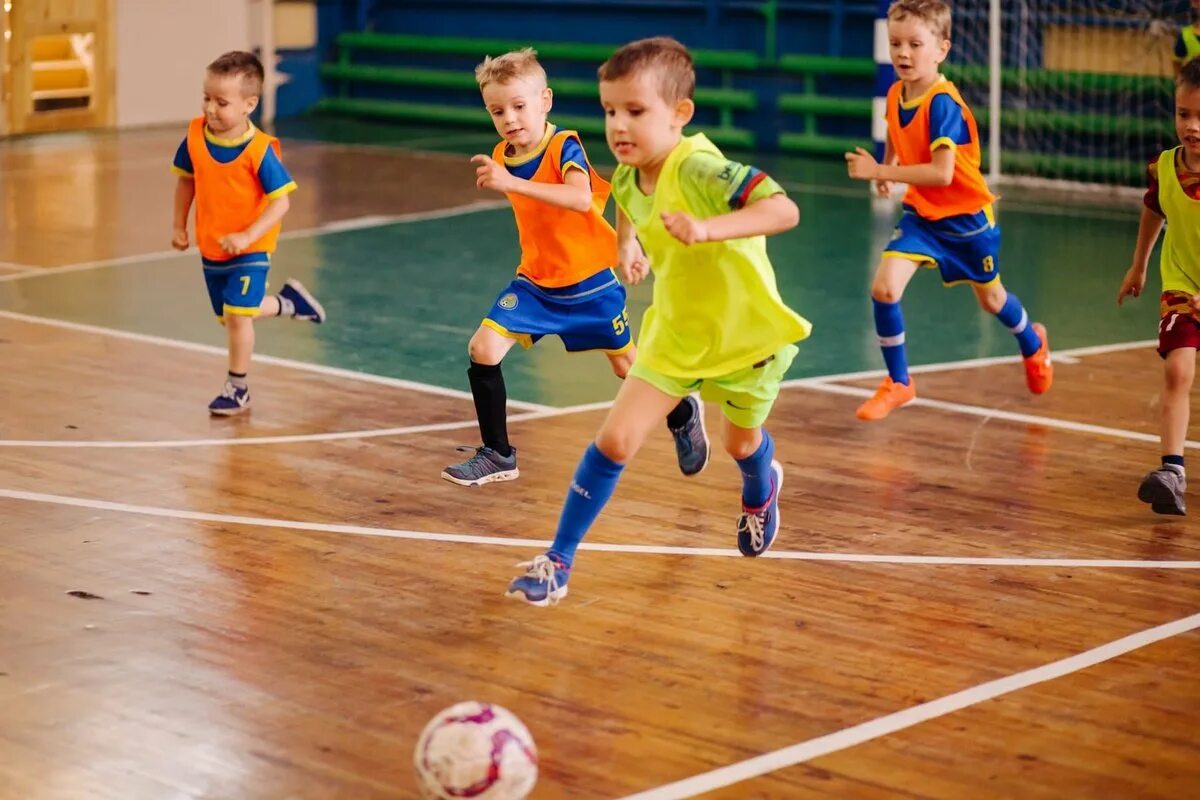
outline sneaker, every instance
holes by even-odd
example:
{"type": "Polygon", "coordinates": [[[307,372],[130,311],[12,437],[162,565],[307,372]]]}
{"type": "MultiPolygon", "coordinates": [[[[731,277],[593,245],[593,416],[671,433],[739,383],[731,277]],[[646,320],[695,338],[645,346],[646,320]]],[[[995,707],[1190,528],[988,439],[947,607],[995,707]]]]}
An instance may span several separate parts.
{"type": "Polygon", "coordinates": [[[686,476],[695,476],[704,470],[709,460],[710,447],[705,425],[703,404],[694,397],[689,395],[682,400],[692,407],[692,414],[687,423],[679,428],[669,428],[673,438],[680,470],[686,476]]]}
{"type": "Polygon", "coordinates": [[[771,547],[779,528],[780,521],[778,507],[779,496],[783,480],[782,465],[777,461],[772,461],[771,468],[773,478],[771,496],[764,505],[756,509],[743,506],[743,512],[739,517],[737,523],[738,548],[744,556],[753,557],[761,555],[771,547]]]}
{"type": "Polygon", "coordinates": [[[1027,385],[1030,392],[1036,395],[1042,394],[1050,389],[1053,379],[1053,370],[1046,328],[1040,323],[1033,323],[1032,326],[1041,339],[1042,344],[1038,351],[1024,359],[1027,385]]]}
{"type": "Polygon", "coordinates": [[[1186,515],[1185,499],[1186,481],[1184,474],[1169,466],[1165,465],[1145,475],[1139,487],[1138,498],[1142,501],[1150,504],[1153,511],[1160,514],[1175,515],[1186,515]]]}
{"type": "Polygon", "coordinates": [[[910,375],[908,384],[894,382],[890,377],[885,377],[872,397],[858,407],[856,414],[857,418],[864,421],[879,421],[895,410],[916,400],[915,379],[910,375]]]}
{"type": "Polygon", "coordinates": [[[456,449],[461,452],[475,452],[472,456],[465,461],[445,468],[441,474],[444,479],[463,486],[477,486],[489,483],[513,480],[520,476],[516,461],[516,451],[514,447],[508,457],[501,456],[497,451],[485,446],[475,448],[463,446],[456,449]]]}
{"type": "Polygon", "coordinates": [[[526,569],[525,574],[512,580],[505,594],[506,597],[513,597],[535,606],[543,607],[555,604],[561,599],[567,596],[570,567],[566,566],[558,557],[552,554],[537,555],[532,561],[520,563],[518,567],[526,569]]]}
{"type": "Polygon", "coordinates": [[[326,318],[326,313],[321,305],[300,282],[294,279],[288,279],[280,291],[280,295],[290,300],[293,304],[295,309],[292,318],[300,320],[307,320],[319,324],[324,322],[326,318]]]}
{"type": "Polygon", "coordinates": [[[231,382],[227,380],[220,395],[215,398],[208,406],[211,415],[222,416],[233,416],[250,411],[250,398],[248,387],[237,388],[231,382]]]}

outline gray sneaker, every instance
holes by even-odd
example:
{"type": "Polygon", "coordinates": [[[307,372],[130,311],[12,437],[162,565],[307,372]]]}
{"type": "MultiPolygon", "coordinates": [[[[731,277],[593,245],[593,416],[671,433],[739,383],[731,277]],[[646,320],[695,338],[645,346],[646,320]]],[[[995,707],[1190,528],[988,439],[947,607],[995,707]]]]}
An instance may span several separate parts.
{"type": "Polygon", "coordinates": [[[1184,473],[1169,466],[1165,465],[1145,475],[1139,487],[1138,498],[1142,501],[1150,504],[1153,511],[1160,514],[1175,515],[1186,515],[1185,499],[1186,481],[1184,473]]]}
{"type": "Polygon", "coordinates": [[[692,414],[688,422],[679,428],[668,428],[673,438],[680,470],[685,476],[692,477],[702,472],[708,463],[710,451],[709,440],[705,429],[703,404],[689,394],[683,400],[692,407],[692,414]]]}
{"type": "Polygon", "coordinates": [[[440,474],[444,479],[463,486],[477,486],[489,483],[514,480],[519,476],[516,460],[516,451],[514,447],[508,457],[504,457],[489,447],[483,446],[475,448],[462,446],[456,449],[462,452],[475,452],[465,461],[448,467],[440,474]]]}

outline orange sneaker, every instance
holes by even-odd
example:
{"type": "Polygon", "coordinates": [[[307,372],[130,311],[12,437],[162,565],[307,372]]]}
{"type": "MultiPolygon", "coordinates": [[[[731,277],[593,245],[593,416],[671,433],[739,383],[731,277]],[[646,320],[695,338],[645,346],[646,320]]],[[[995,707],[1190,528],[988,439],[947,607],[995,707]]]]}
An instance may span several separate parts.
{"type": "Polygon", "coordinates": [[[1042,344],[1038,351],[1024,359],[1027,385],[1031,393],[1037,395],[1042,394],[1050,389],[1053,379],[1053,370],[1046,328],[1040,323],[1033,323],[1032,326],[1041,339],[1042,344]]]}
{"type": "Polygon", "coordinates": [[[908,384],[896,383],[889,377],[885,377],[872,397],[861,405],[856,412],[856,416],[862,421],[875,421],[883,419],[892,411],[910,403],[916,398],[915,385],[915,380],[910,376],[908,384]]]}

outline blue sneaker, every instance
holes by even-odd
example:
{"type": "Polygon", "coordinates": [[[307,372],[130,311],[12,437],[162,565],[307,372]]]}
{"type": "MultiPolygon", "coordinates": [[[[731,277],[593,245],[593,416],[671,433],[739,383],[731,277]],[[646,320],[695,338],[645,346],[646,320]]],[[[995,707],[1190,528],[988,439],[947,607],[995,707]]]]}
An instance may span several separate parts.
{"type": "Polygon", "coordinates": [[[570,567],[566,566],[555,554],[537,555],[532,561],[521,563],[517,566],[526,569],[525,574],[512,580],[506,592],[506,597],[513,597],[535,606],[543,607],[555,604],[561,599],[567,596],[570,567]]]}
{"type": "Polygon", "coordinates": [[[771,547],[779,528],[780,520],[778,506],[779,496],[783,481],[782,465],[777,461],[771,461],[772,489],[770,498],[764,505],[756,509],[743,506],[743,512],[738,519],[737,526],[738,548],[744,556],[753,557],[761,555],[771,547]]]}
{"type": "Polygon", "coordinates": [[[295,309],[292,318],[300,320],[308,320],[318,324],[324,322],[326,318],[326,313],[321,305],[307,290],[300,282],[294,279],[288,279],[285,283],[279,294],[293,303],[295,309]]]}
{"type": "Polygon", "coordinates": [[[473,455],[464,462],[446,467],[441,474],[444,479],[462,486],[477,486],[489,483],[514,480],[520,475],[516,460],[516,448],[512,448],[509,456],[505,457],[489,447],[484,446],[479,448],[465,447],[458,447],[458,451],[467,452],[474,451],[473,455]]]}
{"type": "Polygon", "coordinates": [[[250,398],[248,387],[237,388],[230,381],[226,381],[222,391],[208,406],[210,414],[218,416],[233,416],[250,411],[250,398]]]}
{"type": "Polygon", "coordinates": [[[709,460],[710,448],[704,420],[704,405],[693,396],[689,395],[682,400],[692,407],[692,414],[688,422],[679,428],[669,428],[674,440],[678,463],[681,471],[685,476],[695,476],[704,470],[709,460]]]}

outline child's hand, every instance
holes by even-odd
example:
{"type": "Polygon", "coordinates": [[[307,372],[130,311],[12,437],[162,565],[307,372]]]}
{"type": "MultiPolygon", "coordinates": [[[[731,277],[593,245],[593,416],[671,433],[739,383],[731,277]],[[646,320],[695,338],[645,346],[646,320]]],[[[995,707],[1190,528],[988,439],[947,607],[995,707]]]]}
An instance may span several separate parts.
{"type": "Polygon", "coordinates": [[[1191,297],[1189,304],[1192,310],[1196,312],[1200,313],[1200,292],[1191,297]]]}
{"type": "Polygon", "coordinates": [[[628,246],[624,247],[618,257],[618,270],[624,282],[628,285],[635,285],[641,282],[649,274],[650,266],[643,249],[635,238],[628,246]]]}
{"type": "Polygon", "coordinates": [[[173,248],[181,251],[186,250],[189,246],[189,238],[187,228],[176,228],[173,233],[172,244],[173,248]]]}
{"type": "MultiPolygon", "coordinates": [[[[1118,294],[1117,302],[1120,306],[1126,296],[1139,297],[1145,286],[1147,277],[1145,268],[1135,265],[1129,268],[1122,281],[1118,294]]],[[[1197,299],[1193,298],[1193,305],[1197,299]]]]}
{"type": "Polygon", "coordinates": [[[252,242],[250,236],[243,232],[238,232],[225,235],[219,239],[219,244],[224,251],[232,255],[237,255],[244,251],[252,242]]]}
{"type": "Polygon", "coordinates": [[[685,245],[707,242],[709,238],[707,227],[704,222],[696,219],[685,212],[662,213],[662,220],[669,233],[685,245]]]}
{"type": "Polygon", "coordinates": [[[476,186],[480,189],[491,189],[498,192],[507,192],[512,185],[514,178],[505,167],[487,155],[477,154],[470,159],[471,163],[476,164],[476,186]]]}
{"type": "Polygon", "coordinates": [[[885,199],[890,198],[893,185],[893,181],[887,180],[874,180],[873,183],[877,197],[885,199]]]}
{"type": "Polygon", "coordinates": [[[844,156],[847,163],[849,177],[858,180],[877,180],[878,163],[873,155],[861,147],[856,147],[854,153],[846,152],[844,156]]]}

